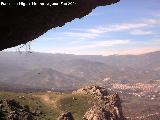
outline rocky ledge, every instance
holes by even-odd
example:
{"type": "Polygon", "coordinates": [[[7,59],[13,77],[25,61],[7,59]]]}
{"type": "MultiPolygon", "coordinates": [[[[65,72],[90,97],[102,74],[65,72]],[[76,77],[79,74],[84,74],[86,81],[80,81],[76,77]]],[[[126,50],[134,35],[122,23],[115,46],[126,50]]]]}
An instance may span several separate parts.
{"type": "Polygon", "coordinates": [[[121,102],[119,95],[117,93],[113,94],[109,94],[105,88],[97,86],[88,86],[73,92],[73,94],[79,94],[92,95],[95,99],[95,101],[94,106],[93,106],[86,112],[84,116],[84,120],[125,120],[124,116],[123,115],[122,109],[121,102]]]}

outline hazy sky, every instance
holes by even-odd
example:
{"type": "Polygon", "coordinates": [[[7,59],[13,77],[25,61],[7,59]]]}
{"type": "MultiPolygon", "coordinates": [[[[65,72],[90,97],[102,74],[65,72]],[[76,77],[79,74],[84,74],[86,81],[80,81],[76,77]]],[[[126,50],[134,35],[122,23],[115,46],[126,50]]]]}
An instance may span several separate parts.
{"type": "MultiPolygon", "coordinates": [[[[56,53],[77,54],[103,55],[116,54],[139,54],[152,51],[160,50],[160,0],[122,0],[118,3],[110,6],[101,7],[97,8],[91,13],[87,16],[81,19],[76,19],[70,23],[67,24],[61,28],[52,29],[31,43],[31,48],[33,51],[42,52],[56,53]]],[[[7,49],[10,50],[15,50],[18,48],[7,49]]]]}

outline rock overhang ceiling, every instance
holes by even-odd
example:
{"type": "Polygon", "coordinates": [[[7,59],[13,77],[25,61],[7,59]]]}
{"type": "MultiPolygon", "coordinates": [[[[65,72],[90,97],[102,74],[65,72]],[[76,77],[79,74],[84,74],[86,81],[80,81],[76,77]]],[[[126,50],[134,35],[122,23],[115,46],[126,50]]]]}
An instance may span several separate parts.
{"type": "Polygon", "coordinates": [[[119,2],[121,0],[70,0],[66,1],[70,3],[70,2],[74,3],[74,4],[66,6],[67,5],[57,5],[47,6],[47,3],[66,2],[65,0],[45,0],[45,2],[42,2],[46,5],[41,6],[42,0],[35,0],[33,1],[37,4],[35,5],[29,6],[28,4],[28,0],[23,0],[26,5],[27,6],[23,6],[23,4],[19,5],[15,4],[17,2],[17,4],[19,0],[14,0],[14,3],[10,2],[10,5],[2,6],[1,4],[0,9],[0,33],[1,39],[0,50],[2,50],[22,44],[24,44],[35,39],[40,36],[46,32],[50,29],[58,27],[62,27],[65,23],[70,22],[76,18],[81,18],[89,14],[94,9],[99,6],[111,5],[111,4],[119,2]]]}

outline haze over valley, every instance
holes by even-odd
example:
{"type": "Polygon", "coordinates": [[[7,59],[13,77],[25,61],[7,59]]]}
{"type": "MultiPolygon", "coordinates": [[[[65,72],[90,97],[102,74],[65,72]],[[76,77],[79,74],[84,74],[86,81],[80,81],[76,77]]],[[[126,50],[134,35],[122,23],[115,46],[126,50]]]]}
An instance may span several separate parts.
{"type": "Polygon", "coordinates": [[[94,84],[101,85],[106,85],[116,83],[124,84],[131,83],[148,83],[160,80],[160,51],[139,55],[117,55],[105,56],[83,55],[61,54],[54,54],[38,53],[34,52],[30,53],[21,52],[23,53],[15,52],[1,52],[0,65],[1,66],[0,73],[0,78],[1,76],[0,82],[11,84],[15,84],[19,85],[28,86],[32,88],[57,89],[78,88],[85,85],[90,85],[94,84]]]}

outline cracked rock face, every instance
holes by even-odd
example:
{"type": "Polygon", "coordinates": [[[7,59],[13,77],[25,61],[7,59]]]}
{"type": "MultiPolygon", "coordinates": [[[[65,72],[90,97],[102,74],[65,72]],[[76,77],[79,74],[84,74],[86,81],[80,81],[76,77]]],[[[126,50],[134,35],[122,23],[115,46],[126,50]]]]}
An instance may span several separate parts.
{"type": "MultiPolygon", "coordinates": [[[[53,28],[60,26],[59,27],[63,26],[64,24],[73,20],[76,18],[81,18],[89,14],[92,10],[93,9],[99,6],[111,5],[112,4],[121,1],[119,0],[72,0],[73,2],[77,3],[76,4],[68,6],[54,6],[50,7],[46,6],[32,6],[27,7],[17,6],[4,6],[0,8],[0,21],[1,19],[0,26],[0,33],[1,39],[0,50],[1,50],[12,47],[22,44],[24,44],[28,42],[33,40],[46,32],[50,29],[53,28]]],[[[47,2],[52,2],[57,0],[47,0],[47,2]]],[[[38,3],[40,1],[38,0],[33,0],[38,3]]],[[[71,0],[68,0],[68,1],[72,1],[71,0]]],[[[15,3],[16,0],[14,0],[15,3]]]]}

